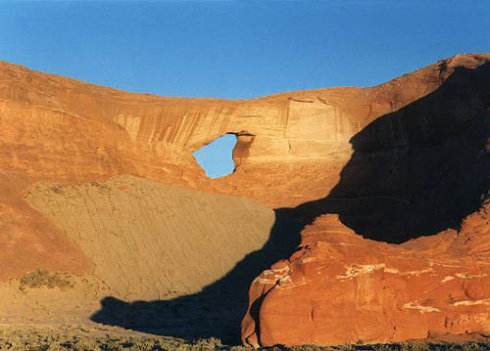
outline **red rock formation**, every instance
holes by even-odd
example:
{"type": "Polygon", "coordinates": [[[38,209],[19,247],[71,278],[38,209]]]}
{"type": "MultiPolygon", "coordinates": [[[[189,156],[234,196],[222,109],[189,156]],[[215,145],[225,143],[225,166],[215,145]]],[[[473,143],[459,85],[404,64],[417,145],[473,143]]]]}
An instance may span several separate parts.
{"type": "Polygon", "coordinates": [[[120,174],[133,174],[164,182],[252,197],[272,207],[294,206],[324,196],[338,182],[341,169],[351,156],[350,138],[380,116],[396,111],[436,90],[460,67],[475,68],[487,61],[489,55],[461,55],[438,63],[372,88],[338,88],[300,91],[247,100],[165,98],[144,94],[134,94],[84,83],[58,76],[32,71],[20,66],[0,62],[0,127],[2,131],[0,142],[3,152],[0,162],[1,169],[30,175],[33,179],[79,181],[98,179],[120,174]],[[239,137],[235,157],[240,165],[232,176],[210,182],[192,156],[192,152],[224,133],[237,133],[239,137]],[[270,192],[271,184],[277,191],[270,192]]]}
{"type": "Polygon", "coordinates": [[[477,65],[467,65],[471,57],[459,57],[442,65],[444,70],[456,62],[460,63],[436,90],[394,112],[379,118],[351,138],[353,154],[342,170],[340,180],[325,198],[309,202],[289,211],[307,224],[315,221],[303,230],[301,247],[289,259],[278,262],[259,276],[251,285],[249,309],[242,323],[242,338],[245,343],[256,346],[312,344],[371,343],[385,343],[428,338],[476,338],[490,333],[490,254],[488,242],[490,237],[489,204],[483,207],[482,202],[488,196],[490,167],[490,66],[488,62],[477,65]]]}
{"type": "Polygon", "coordinates": [[[301,248],[287,260],[280,261],[264,272],[253,282],[250,292],[251,307],[242,324],[243,341],[248,344],[269,346],[277,344],[298,345],[302,344],[389,343],[415,339],[440,338],[457,335],[476,338],[476,334],[490,334],[490,223],[486,212],[488,207],[484,210],[467,218],[459,232],[449,230],[430,238],[419,238],[401,245],[392,245],[364,239],[340,223],[337,217],[330,215],[320,217],[303,231],[301,248]]]}
{"type": "MultiPolygon", "coordinates": [[[[130,94],[0,62],[0,238],[0,281],[16,278],[38,267],[77,274],[91,272],[94,262],[43,213],[32,208],[24,198],[38,181],[85,190],[86,184],[119,175],[130,175],[198,190],[248,197],[297,219],[303,225],[314,223],[303,232],[301,249],[288,260],[280,262],[261,275],[250,287],[250,308],[243,322],[243,340],[254,345],[391,341],[470,332],[488,332],[489,294],[485,235],[489,234],[485,212],[476,215],[489,184],[488,142],[490,93],[490,54],[456,56],[372,88],[336,88],[293,92],[247,100],[165,98],[143,94],[130,94]],[[235,133],[239,139],[233,155],[238,168],[232,175],[212,181],[206,178],[191,153],[224,133],[235,133]],[[400,243],[429,234],[438,234],[397,245],[380,242],[400,243]],[[469,215],[460,231],[461,221],[469,215]]],[[[35,201],[41,208],[46,201],[35,201]]],[[[138,237],[132,230],[127,237],[138,237]]],[[[148,227],[153,228],[154,220],[149,220],[148,227]]]]}

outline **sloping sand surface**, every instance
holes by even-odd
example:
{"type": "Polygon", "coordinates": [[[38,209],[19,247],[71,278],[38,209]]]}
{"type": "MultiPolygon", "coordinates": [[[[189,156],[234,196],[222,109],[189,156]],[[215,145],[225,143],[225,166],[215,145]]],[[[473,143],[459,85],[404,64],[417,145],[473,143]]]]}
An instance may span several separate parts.
{"type": "Polygon", "coordinates": [[[109,289],[113,295],[126,300],[168,298],[196,292],[222,277],[250,252],[260,249],[267,242],[274,219],[273,211],[250,200],[230,196],[209,194],[161,184],[145,179],[128,176],[117,176],[104,183],[94,182],[76,185],[36,184],[27,196],[27,201],[50,219],[81,249],[94,265],[93,272],[109,289]]]}

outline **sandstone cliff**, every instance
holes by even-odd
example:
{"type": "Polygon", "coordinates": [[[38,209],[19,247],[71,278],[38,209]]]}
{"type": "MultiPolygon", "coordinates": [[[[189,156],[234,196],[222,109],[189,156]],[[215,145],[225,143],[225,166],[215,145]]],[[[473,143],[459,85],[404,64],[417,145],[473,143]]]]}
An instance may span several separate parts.
{"type": "Polygon", "coordinates": [[[462,63],[431,93],[373,121],[350,139],[353,151],[349,161],[344,165],[338,182],[325,197],[308,202],[287,211],[308,226],[301,232],[302,242],[298,250],[287,260],[280,261],[264,272],[254,281],[250,290],[249,310],[242,323],[242,340],[250,345],[368,343],[388,343],[415,339],[446,338],[478,338],[490,333],[490,301],[488,236],[490,232],[487,201],[490,181],[490,63],[486,60],[475,66],[467,65],[471,57],[459,57],[444,63],[445,68],[456,62],[462,63]]]}
{"type": "Polygon", "coordinates": [[[36,179],[63,179],[80,181],[127,173],[148,177],[164,182],[184,184],[196,188],[214,188],[255,198],[273,207],[293,206],[327,194],[330,187],[337,183],[340,171],[351,155],[350,138],[379,117],[398,110],[436,90],[457,70],[477,68],[489,58],[484,55],[462,55],[438,63],[372,88],[340,88],[293,92],[249,100],[238,100],[163,98],[149,95],[133,94],[92,85],[57,76],[34,72],[22,67],[4,63],[0,64],[0,105],[2,136],[2,169],[25,173],[36,179]],[[233,176],[219,181],[208,182],[192,156],[193,151],[224,133],[236,133],[239,141],[234,154],[238,167],[233,176]],[[284,191],[271,195],[265,183],[256,181],[264,171],[270,176],[292,180],[282,185],[284,191]],[[240,189],[245,183],[252,191],[240,189]]]}
{"type": "MultiPolygon", "coordinates": [[[[126,321],[148,311],[174,319],[176,305],[167,306],[160,301],[171,298],[180,304],[190,295],[190,312],[203,298],[213,300],[208,307],[228,316],[209,322],[205,334],[236,332],[225,327],[236,324],[245,311],[246,287],[254,276],[276,260],[280,262],[262,273],[251,286],[249,308],[242,325],[242,340],[253,345],[395,341],[443,334],[488,333],[487,262],[485,238],[489,226],[485,211],[479,212],[489,185],[490,55],[459,55],[371,88],[340,88],[300,91],[247,100],[167,98],[123,92],[0,62],[0,268],[2,319],[21,309],[77,311],[87,319],[103,301],[102,310],[95,314],[95,320],[153,332],[163,320],[155,317],[148,329],[126,321]],[[214,180],[207,179],[192,156],[193,151],[226,133],[236,134],[239,141],[233,152],[236,168],[232,175],[214,180]],[[38,268],[72,275],[76,287],[67,291],[16,291],[16,281],[38,268]],[[298,251],[288,258],[299,242],[299,230],[306,225],[298,251]]],[[[208,311],[195,318],[194,331],[209,318],[208,311]]],[[[158,331],[187,336],[174,321],[177,329],[162,329],[158,331]]]]}

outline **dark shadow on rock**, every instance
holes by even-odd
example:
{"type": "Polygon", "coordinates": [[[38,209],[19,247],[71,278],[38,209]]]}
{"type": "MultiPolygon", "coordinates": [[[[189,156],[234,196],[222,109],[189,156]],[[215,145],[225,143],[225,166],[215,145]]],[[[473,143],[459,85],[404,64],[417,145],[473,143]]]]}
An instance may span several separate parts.
{"type": "Polygon", "coordinates": [[[268,241],[261,250],[250,253],[231,270],[226,276],[214,283],[204,288],[201,292],[168,300],[146,301],[140,301],[128,303],[113,297],[106,297],[101,302],[102,308],[90,317],[93,321],[101,323],[154,334],[178,337],[190,340],[201,338],[217,337],[230,344],[236,344],[240,342],[240,328],[241,320],[248,306],[248,292],[251,281],[263,271],[282,258],[289,257],[299,244],[301,226],[280,211],[276,211],[276,219],[268,241]]]}
{"type": "Polygon", "coordinates": [[[490,121],[490,64],[485,64],[476,69],[457,68],[439,89],[399,110],[376,119],[351,139],[353,154],[341,173],[341,179],[325,198],[309,202],[292,209],[285,210],[292,216],[301,219],[303,224],[309,224],[319,215],[327,213],[337,213],[344,224],[366,238],[393,243],[399,243],[422,236],[431,235],[449,228],[458,229],[463,218],[479,209],[490,185],[490,155],[489,151],[490,121]]]}
{"type": "Polygon", "coordinates": [[[490,63],[473,70],[458,68],[439,89],[397,111],[378,118],[351,139],[353,154],[341,173],[341,179],[325,198],[309,202],[296,207],[276,210],[276,221],[267,244],[260,250],[249,254],[223,278],[205,288],[199,293],[168,300],[128,303],[109,296],[102,300],[102,308],[91,317],[93,321],[145,332],[188,339],[218,337],[230,344],[239,342],[241,320],[247,308],[249,286],[253,279],[278,260],[289,257],[298,245],[302,228],[321,214],[337,213],[344,224],[367,238],[397,243],[450,228],[458,228],[465,216],[479,209],[490,184],[490,161],[488,141],[490,126],[490,63]]]}

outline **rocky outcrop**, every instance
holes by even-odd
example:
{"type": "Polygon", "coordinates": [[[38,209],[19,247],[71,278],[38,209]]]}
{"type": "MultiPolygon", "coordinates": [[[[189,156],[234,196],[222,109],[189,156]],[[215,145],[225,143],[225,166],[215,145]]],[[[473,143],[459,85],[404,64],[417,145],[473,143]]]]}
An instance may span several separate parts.
{"type": "Polygon", "coordinates": [[[476,338],[490,333],[490,291],[488,237],[490,233],[488,214],[490,207],[485,204],[490,186],[490,62],[484,62],[477,66],[466,65],[466,60],[431,93],[393,112],[376,119],[350,139],[353,150],[350,160],[344,165],[338,182],[324,198],[308,202],[288,210],[292,215],[309,225],[303,230],[300,249],[287,260],[280,261],[264,272],[253,283],[250,290],[249,310],[242,323],[242,337],[244,342],[254,346],[354,343],[386,343],[429,338],[476,338]]]}
{"type": "Polygon", "coordinates": [[[256,346],[315,344],[322,345],[352,343],[390,343],[418,339],[461,337],[475,339],[490,333],[490,254],[488,242],[490,238],[490,225],[486,208],[479,213],[472,215],[465,220],[460,231],[448,230],[432,238],[419,238],[401,245],[393,245],[364,239],[341,224],[336,216],[328,215],[320,217],[303,231],[301,248],[287,260],[279,261],[253,281],[250,291],[251,306],[242,324],[242,336],[245,343],[256,346]]]}
{"type": "MultiPolygon", "coordinates": [[[[458,55],[371,88],[338,88],[300,91],[247,100],[164,98],[145,94],[133,94],[34,71],[7,63],[0,63],[0,266],[0,282],[9,282],[39,268],[72,274],[92,301],[77,301],[81,310],[102,298],[102,309],[95,320],[138,329],[127,321],[150,317],[151,331],[165,318],[174,318],[185,303],[182,324],[167,321],[174,335],[188,337],[181,329],[205,298],[213,310],[221,299],[226,318],[207,319],[207,337],[237,324],[246,308],[243,296],[252,277],[273,261],[281,260],[255,280],[250,289],[250,305],[243,323],[243,341],[254,345],[393,341],[447,334],[486,333],[488,308],[485,237],[488,225],[485,212],[479,212],[489,185],[489,158],[490,54],[458,55]],[[207,179],[191,153],[225,133],[235,134],[239,140],[233,152],[236,168],[232,175],[216,180],[207,179]],[[301,246],[290,259],[284,260],[298,243],[299,228],[304,227],[301,246]],[[94,298],[92,289],[83,277],[98,287],[94,298]],[[235,299],[229,296],[238,288],[243,292],[235,299]],[[155,299],[149,302],[130,302],[139,299],[155,299]],[[160,299],[176,298],[171,304],[160,299]]],[[[12,301],[9,311],[33,299],[8,297],[14,286],[0,288],[1,301],[12,301]]],[[[50,294],[44,290],[43,304],[31,303],[48,311],[50,294]]],[[[209,315],[209,308],[204,317],[193,320],[193,332],[209,315]]],[[[62,311],[69,311],[70,298],[62,311]]]]}
{"type": "Polygon", "coordinates": [[[58,76],[35,72],[22,67],[4,63],[0,63],[0,127],[3,131],[0,145],[4,152],[0,162],[1,169],[27,174],[36,179],[78,181],[98,179],[120,174],[131,174],[154,179],[162,182],[252,197],[272,207],[294,206],[324,196],[338,182],[341,169],[351,156],[350,138],[379,117],[398,110],[436,90],[455,72],[461,68],[470,69],[480,66],[489,58],[485,55],[462,55],[438,63],[372,88],[337,88],[292,92],[268,97],[246,100],[165,98],[144,94],[133,94],[80,82],[58,76]],[[192,152],[226,132],[239,135],[235,155],[238,166],[234,175],[210,183],[192,156],[192,152]],[[273,183],[276,190],[272,194],[269,190],[273,183]]]}

